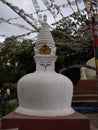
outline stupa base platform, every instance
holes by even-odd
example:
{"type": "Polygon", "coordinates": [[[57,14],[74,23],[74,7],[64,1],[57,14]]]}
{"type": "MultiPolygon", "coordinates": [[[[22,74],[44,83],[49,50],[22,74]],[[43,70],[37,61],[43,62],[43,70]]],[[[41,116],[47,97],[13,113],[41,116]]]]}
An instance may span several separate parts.
{"type": "Polygon", "coordinates": [[[73,114],[68,116],[54,117],[41,117],[29,116],[21,114],[15,112],[11,112],[11,113],[7,115],[1,119],[1,130],[6,129],[18,128],[20,130],[74,130],[72,129],[77,130],[97,130],[93,127],[90,127],[90,122],[89,118],[77,112],[76,112],[73,114]]]}

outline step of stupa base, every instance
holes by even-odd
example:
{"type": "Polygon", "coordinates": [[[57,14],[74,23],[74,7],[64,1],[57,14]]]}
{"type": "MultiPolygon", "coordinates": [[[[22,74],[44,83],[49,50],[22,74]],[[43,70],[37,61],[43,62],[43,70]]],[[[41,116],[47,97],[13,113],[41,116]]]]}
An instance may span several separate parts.
{"type": "Polygon", "coordinates": [[[75,113],[68,116],[51,117],[43,117],[33,116],[29,116],[13,112],[9,114],[2,118],[1,123],[1,129],[7,129],[18,128],[20,130],[47,130],[45,129],[50,130],[73,130],[73,127],[76,130],[95,130],[90,128],[90,122],[89,118],[77,112],[75,112],[75,113]]]}

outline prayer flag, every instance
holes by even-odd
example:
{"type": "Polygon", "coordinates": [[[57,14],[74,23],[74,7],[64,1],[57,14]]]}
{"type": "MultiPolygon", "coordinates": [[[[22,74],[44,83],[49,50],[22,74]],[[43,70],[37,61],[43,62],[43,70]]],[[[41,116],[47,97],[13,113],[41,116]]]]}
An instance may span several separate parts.
{"type": "Polygon", "coordinates": [[[94,38],[95,52],[95,57],[96,69],[96,73],[98,76],[98,14],[93,14],[92,20],[93,28],[93,34],[94,38]]]}

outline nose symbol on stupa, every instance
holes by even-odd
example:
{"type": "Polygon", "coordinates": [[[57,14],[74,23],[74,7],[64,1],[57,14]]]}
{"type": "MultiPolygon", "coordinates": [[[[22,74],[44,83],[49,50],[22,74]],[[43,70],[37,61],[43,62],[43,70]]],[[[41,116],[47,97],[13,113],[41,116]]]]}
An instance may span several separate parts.
{"type": "Polygon", "coordinates": [[[49,62],[45,61],[47,62],[43,61],[45,62],[40,62],[40,65],[44,67],[45,69],[45,71],[47,67],[51,65],[51,62],[47,61],[49,62]]]}

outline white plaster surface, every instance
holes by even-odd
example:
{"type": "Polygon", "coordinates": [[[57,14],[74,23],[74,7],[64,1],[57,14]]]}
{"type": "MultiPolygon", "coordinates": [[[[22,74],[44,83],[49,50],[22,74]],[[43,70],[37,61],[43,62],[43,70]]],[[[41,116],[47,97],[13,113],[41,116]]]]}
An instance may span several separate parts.
{"type": "Polygon", "coordinates": [[[74,110],[71,108],[69,108],[65,107],[65,109],[57,110],[36,110],[32,109],[34,110],[30,109],[20,107],[15,111],[22,114],[33,116],[36,116],[49,117],[64,116],[70,115],[74,113],[74,110]]]}
{"type": "Polygon", "coordinates": [[[87,75],[86,68],[85,67],[81,67],[80,73],[81,75],[81,80],[87,80],[87,76],[86,73],[87,75]]]}
{"type": "Polygon", "coordinates": [[[36,71],[37,72],[26,75],[22,78],[19,80],[18,84],[18,88],[19,106],[17,110],[16,108],[16,112],[17,112],[29,115],[44,116],[55,116],[68,115],[74,113],[74,111],[71,107],[71,104],[73,92],[73,86],[71,81],[66,77],[62,75],[55,72],[50,72],[44,71],[46,72],[36,71]]]}
{"type": "MultiPolygon", "coordinates": [[[[44,44],[48,45],[48,46],[51,50],[50,56],[51,55],[55,55],[56,51],[55,43],[51,33],[49,29],[49,25],[47,24],[45,20],[44,21],[42,24],[42,26],[38,35],[38,40],[37,38],[36,44],[34,50],[35,50],[35,54],[39,54],[39,50],[44,44]]],[[[46,18],[45,17],[45,19],[46,19],[46,18]]]]}
{"type": "MultiPolygon", "coordinates": [[[[92,70],[87,68],[86,71],[87,79],[96,79],[96,71],[92,70]]],[[[95,58],[92,58],[86,62],[86,65],[88,65],[96,68],[95,62],[95,58]]]]}
{"type": "Polygon", "coordinates": [[[34,57],[36,64],[36,70],[39,71],[43,71],[41,72],[46,71],[55,71],[55,62],[57,58],[57,56],[47,55],[35,55],[34,57]]]}

